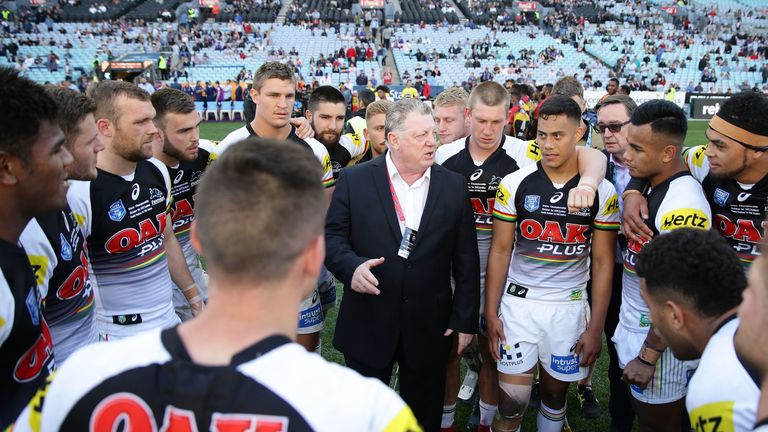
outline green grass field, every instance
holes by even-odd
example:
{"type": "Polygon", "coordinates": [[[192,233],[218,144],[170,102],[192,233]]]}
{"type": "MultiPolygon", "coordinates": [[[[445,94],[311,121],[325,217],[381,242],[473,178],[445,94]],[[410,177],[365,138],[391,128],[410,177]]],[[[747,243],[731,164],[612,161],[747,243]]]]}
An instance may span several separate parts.
{"type": "MultiPolygon", "coordinates": [[[[582,417],[578,400],[576,396],[575,386],[571,386],[568,399],[568,421],[573,431],[584,432],[599,432],[608,431],[610,419],[608,413],[608,380],[607,375],[608,357],[604,339],[603,344],[603,351],[597,363],[593,379],[593,388],[603,410],[603,415],[595,420],[587,420],[582,417]]],[[[338,306],[330,311],[322,337],[323,349],[323,356],[328,360],[343,364],[343,356],[332,347],[332,341],[338,308],[338,306]]],[[[231,131],[243,125],[238,122],[203,122],[201,126],[201,138],[217,141],[221,140],[231,131]]],[[[686,138],[686,146],[692,146],[706,143],[705,131],[708,123],[704,121],[690,121],[688,134],[686,138]]],[[[464,426],[472,408],[460,403],[457,408],[457,424],[461,427],[457,430],[465,431],[464,426]]],[[[536,412],[529,410],[526,414],[522,430],[531,431],[536,429],[536,412]]],[[[342,294],[342,289],[337,287],[338,298],[340,302],[342,294]]]]}

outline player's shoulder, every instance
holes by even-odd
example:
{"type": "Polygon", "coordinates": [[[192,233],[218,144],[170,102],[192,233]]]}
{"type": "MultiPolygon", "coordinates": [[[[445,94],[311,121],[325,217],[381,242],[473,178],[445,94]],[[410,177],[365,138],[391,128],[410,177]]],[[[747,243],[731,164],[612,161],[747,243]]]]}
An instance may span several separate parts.
{"type": "Polygon", "coordinates": [[[328,154],[327,148],[320,142],[316,138],[303,138],[303,141],[309,145],[309,146],[316,155],[328,154]]]}
{"type": "Polygon", "coordinates": [[[694,204],[709,205],[705,193],[700,183],[691,175],[685,174],[673,179],[670,183],[664,198],[664,202],[683,204],[687,205],[694,204]]]}
{"type": "Polygon", "coordinates": [[[530,177],[538,172],[538,165],[534,163],[523,167],[514,172],[507,174],[502,181],[502,183],[508,186],[514,185],[516,187],[524,180],[530,177]]]}
{"type": "Polygon", "coordinates": [[[352,158],[355,158],[363,154],[366,150],[366,143],[364,138],[360,134],[355,132],[349,133],[342,133],[339,139],[339,144],[347,150],[352,158]]]}
{"type": "Polygon", "coordinates": [[[435,163],[442,165],[446,161],[457,154],[461,151],[466,147],[466,137],[464,137],[449,143],[444,144],[437,148],[435,155],[435,163]]]}
{"type": "Polygon", "coordinates": [[[611,182],[604,178],[598,185],[598,193],[600,197],[607,198],[618,195],[615,186],[611,182]]]}
{"type": "Polygon", "coordinates": [[[541,159],[541,154],[539,146],[535,140],[522,140],[513,136],[505,135],[504,140],[503,147],[507,154],[513,158],[517,162],[519,166],[526,166],[534,163],[541,159]]]}
{"type": "Polygon", "coordinates": [[[250,133],[245,125],[229,133],[224,139],[219,142],[218,147],[218,153],[221,154],[228,148],[232,145],[236,143],[249,137],[250,133]]]}

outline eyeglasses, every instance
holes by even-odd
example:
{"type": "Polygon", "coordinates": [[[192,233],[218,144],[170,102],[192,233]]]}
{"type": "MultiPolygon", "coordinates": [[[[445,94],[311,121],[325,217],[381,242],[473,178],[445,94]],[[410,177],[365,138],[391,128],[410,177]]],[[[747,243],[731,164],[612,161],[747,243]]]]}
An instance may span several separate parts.
{"type": "Polygon", "coordinates": [[[622,123],[601,124],[597,124],[592,128],[595,132],[600,134],[604,134],[606,129],[610,130],[613,134],[620,132],[622,128],[626,125],[630,123],[630,120],[622,123]]]}

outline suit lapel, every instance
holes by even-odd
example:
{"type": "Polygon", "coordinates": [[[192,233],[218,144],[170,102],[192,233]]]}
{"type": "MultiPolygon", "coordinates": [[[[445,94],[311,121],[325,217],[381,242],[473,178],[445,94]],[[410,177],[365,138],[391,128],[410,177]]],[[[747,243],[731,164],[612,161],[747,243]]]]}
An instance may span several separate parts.
{"type": "Polygon", "coordinates": [[[436,165],[432,165],[430,182],[427,197],[423,211],[418,232],[414,246],[414,250],[421,238],[423,238],[429,223],[432,218],[433,210],[438,199],[442,188],[438,184],[441,180],[439,169],[435,169],[436,165]]]}
{"type": "Polygon", "coordinates": [[[388,180],[388,174],[384,157],[379,157],[371,161],[375,168],[372,172],[375,188],[379,197],[384,213],[385,218],[396,241],[399,244],[402,238],[402,234],[400,228],[390,190],[390,184],[388,180]]]}

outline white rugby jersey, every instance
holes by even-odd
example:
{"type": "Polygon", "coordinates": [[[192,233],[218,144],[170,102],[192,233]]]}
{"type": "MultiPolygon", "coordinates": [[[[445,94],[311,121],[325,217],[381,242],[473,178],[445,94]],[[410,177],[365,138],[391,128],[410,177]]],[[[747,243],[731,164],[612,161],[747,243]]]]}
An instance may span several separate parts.
{"type": "Polygon", "coordinates": [[[368,149],[368,145],[364,137],[355,133],[344,133],[340,136],[338,144],[327,149],[331,162],[334,179],[338,179],[339,174],[342,168],[355,164],[364,156],[368,149]]]}
{"type": "MultiPolygon", "coordinates": [[[[681,228],[694,228],[706,230],[711,228],[711,212],[705,196],[700,184],[687,172],[681,172],[674,175],[651,190],[647,195],[649,214],[649,218],[646,223],[656,236],[681,228]]],[[[630,331],[646,333],[651,326],[649,308],[640,295],[639,279],[636,274],[635,269],[637,255],[648,240],[641,242],[629,240],[623,258],[623,280],[622,299],[620,309],[620,324],[624,326],[630,331]]]]}
{"type": "Polygon", "coordinates": [[[734,345],[734,337],[739,325],[739,320],[735,315],[719,327],[709,340],[701,357],[698,367],[690,381],[686,401],[686,407],[689,414],[691,425],[694,430],[710,430],[743,432],[752,431],[755,422],[760,389],[737,355],[734,345]]]}
{"type": "Polygon", "coordinates": [[[163,241],[163,230],[171,221],[167,219],[171,198],[171,183],[167,168],[161,161],[153,159],[138,162],[134,174],[126,178],[98,169],[97,179],[89,182],[73,181],[67,195],[76,218],[83,221],[82,230],[86,238],[91,262],[91,280],[96,295],[97,317],[109,321],[116,316],[139,314],[158,315],[171,307],[172,284],[163,241]]]}
{"type": "Polygon", "coordinates": [[[190,358],[175,328],[162,331],[156,330],[128,339],[108,344],[96,344],[77,351],[57,373],[51,384],[30,403],[16,424],[16,430],[53,431],[65,430],[94,431],[116,430],[115,425],[127,420],[135,431],[190,430],[206,431],[229,430],[282,431],[420,431],[411,410],[393,391],[376,379],[364,378],[351,370],[326,361],[283,336],[268,337],[234,355],[229,366],[206,366],[195,364],[190,358]]]}
{"type": "Polygon", "coordinates": [[[499,221],[516,223],[514,246],[508,272],[506,294],[541,300],[558,301],[573,301],[586,300],[585,286],[590,277],[589,271],[592,233],[594,229],[615,231],[619,229],[618,199],[614,186],[605,179],[599,184],[594,204],[589,208],[584,208],[573,214],[568,212],[567,203],[569,191],[577,186],[580,179],[578,174],[560,188],[556,187],[543,170],[541,163],[530,165],[504,177],[497,191],[493,215],[499,221]],[[523,289],[513,289],[514,285],[519,285],[523,289]]]}
{"type": "Polygon", "coordinates": [[[705,154],[706,145],[688,148],[683,155],[686,164],[694,177],[701,183],[710,206],[714,219],[713,224],[733,248],[741,260],[746,271],[759,253],[759,242],[768,240],[768,223],[765,218],[768,213],[768,173],[757,183],[753,185],[746,185],[738,183],[735,179],[718,179],[711,175],[709,161],[705,154]]]}
{"type": "MultiPolygon", "coordinates": [[[[312,151],[316,159],[320,162],[323,169],[322,183],[325,188],[333,187],[335,183],[331,161],[329,154],[325,146],[314,138],[302,139],[297,136],[295,132],[295,128],[291,125],[291,131],[286,140],[305,146],[312,151]]],[[[251,136],[258,136],[252,128],[249,122],[246,125],[228,134],[218,145],[218,153],[221,155],[230,146],[251,136]]]]}

